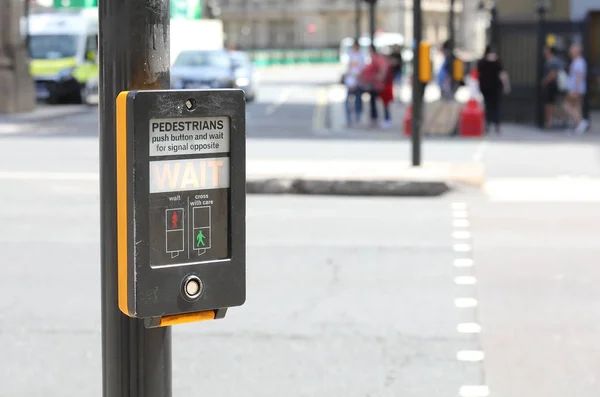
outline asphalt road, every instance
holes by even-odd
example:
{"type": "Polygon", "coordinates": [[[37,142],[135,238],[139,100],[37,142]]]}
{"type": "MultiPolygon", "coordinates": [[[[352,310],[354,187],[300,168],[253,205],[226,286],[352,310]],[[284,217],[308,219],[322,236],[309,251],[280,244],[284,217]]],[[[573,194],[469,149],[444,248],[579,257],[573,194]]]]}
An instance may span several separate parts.
{"type": "MultiPolygon", "coordinates": [[[[417,199],[267,196],[251,196],[248,200],[248,298],[246,305],[231,310],[223,321],[177,326],[174,330],[174,395],[263,396],[428,396],[535,396],[596,395],[598,387],[600,304],[597,236],[600,231],[600,150],[596,139],[550,137],[520,131],[481,141],[427,141],[423,151],[427,159],[442,161],[481,161],[486,165],[489,180],[482,190],[461,190],[439,198],[417,199]]],[[[50,396],[101,396],[98,152],[94,111],[63,119],[22,126],[0,136],[0,299],[1,397],[50,396]]],[[[326,71],[303,70],[269,75],[258,102],[249,105],[249,157],[300,156],[315,158],[377,158],[409,155],[407,142],[376,139],[328,139],[313,125],[320,90],[329,78],[326,71]],[[296,84],[311,75],[320,75],[309,83],[296,84]]]]}
{"type": "MultiPolygon", "coordinates": [[[[252,138],[284,138],[317,136],[327,128],[328,87],[339,80],[341,71],[339,67],[324,66],[315,73],[313,69],[302,67],[291,70],[278,69],[259,72],[260,86],[256,100],[247,104],[247,135],[252,138]]],[[[98,108],[77,105],[59,106],[42,106],[37,118],[23,117],[11,125],[5,126],[0,116],[0,139],[16,135],[22,137],[57,137],[96,138],[98,134],[98,108]]],[[[3,121],[8,124],[7,118],[3,121]]]]}

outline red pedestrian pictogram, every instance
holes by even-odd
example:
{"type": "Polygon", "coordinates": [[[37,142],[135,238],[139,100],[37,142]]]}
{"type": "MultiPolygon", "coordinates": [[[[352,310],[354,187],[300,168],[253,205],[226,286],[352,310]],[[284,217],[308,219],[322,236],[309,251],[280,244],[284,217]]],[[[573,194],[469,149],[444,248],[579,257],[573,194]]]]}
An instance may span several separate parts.
{"type": "Polygon", "coordinates": [[[177,211],[173,211],[172,218],[171,216],[172,227],[173,229],[177,229],[178,218],[177,211]]]}

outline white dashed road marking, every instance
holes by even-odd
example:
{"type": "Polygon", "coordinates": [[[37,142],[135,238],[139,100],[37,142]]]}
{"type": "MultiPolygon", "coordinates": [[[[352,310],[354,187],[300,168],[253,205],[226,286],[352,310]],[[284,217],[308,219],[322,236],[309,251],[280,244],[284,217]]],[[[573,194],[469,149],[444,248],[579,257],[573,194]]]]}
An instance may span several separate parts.
{"type": "MultiPolygon", "coordinates": [[[[456,202],[451,204],[453,220],[453,229],[452,233],[453,243],[453,249],[456,254],[453,264],[459,273],[454,277],[454,283],[461,286],[469,286],[477,284],[477,278],[469,273],[469,269],[474,268],[474,262],[472,258],[467,257],[472,250],[472,246],[470,242],[472,235],[468,229],[470,226],[468,210],[466,203],[456,202]]],[[[489,395],[489,388],[485,385],[462,385],[459,391],[460,397],[485,397],[489,395]]],[[[461,350],[457,352],[456,359],[462,362],[480,362],[484,360],[484,352],[480,350],[461,350]]],[[[459,334],[477,334],[481,333],[482,329],[481,325],[475,322],[458,323],[456,329],[459,334]]],[[[469,309],[474,310],[478,305],[477,298],[466,296],[455,298],[454,304],[457,309],[469,309]]],[[[485,145],[480,145],[474,157],[474,161],[480,161],[487,146],[485,145]]]]}
{"type": "Polygon", "coordinates": [[[484,358],[484,354],[482,351],[476,350],[467,350],[463,351],[459,351],[457,354],[457,360],[461,361],[474,362],[478,362],[483,360],[484,358]]]}
{"type": "Polygon", "coordinates": [[[463,298],[456,298],[455,301],[455,306],[458,308],[472,308],[477,307],[478,303],[476,299],[474,298],[465,297],[463,298]]]}

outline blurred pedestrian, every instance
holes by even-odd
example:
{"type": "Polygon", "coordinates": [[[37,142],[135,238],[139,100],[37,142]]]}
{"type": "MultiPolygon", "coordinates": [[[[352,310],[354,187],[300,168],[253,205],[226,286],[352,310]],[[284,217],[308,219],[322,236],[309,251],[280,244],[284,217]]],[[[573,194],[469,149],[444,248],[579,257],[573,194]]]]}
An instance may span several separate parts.
{"type": "MultiPolygon", "coordinates": [[[[400,87],[402,83],[404,64],[403,60],[401,47],[398,45],[394,45],[390,54],[389,55],[389,59],[393,69],[393,85],[400,87]]],[[[399,96],[397,93],[395,96],[399,96]]]]}
{"type": "Polygon", "coordinates": [[[384,118],[380,125],[382,128],[386,129],[391,127],[391,118],[390,105],[394,99],[394,83],[396,76],[396,71],[393,66],[393,64],[388,64],[387,70],[382,91],[379,95],[383,106],[384,118]]]}
{"type": "Polygon", "coordinates": [[[582,117],[583,99],[587,91],[587,64],[581,53],[581,45],[575,44],[570,47],[570,53],[572,60],[569,70],[569,89],[564,105],[565,110],[569,115],[575,126],[573,132],[577,134],[582,134],[586,132],[589,126],[589,122],[582,117]]]}
{"type": "Polygon", "coordinates": [[[437,83],[440,89],[442,99],[450,100],[454,99],[454,96],[452,88],[452,78],[450,60],[451,51],[450,44],[451,44],[449,40],[443,44],[442,49],[442,55],[443,59],[442,64],[438,72],[437,79],[437,83]]]}
{"type": "Polygon", "coordinates": [[[370,97],[370,105],[371,127],[378,127],[378,117],[377,102],[381,93],[385,86],[385,81],[388,71],[390,65],[386,57],[378,53],[375,46],[371,44],[370,49],[370,55],[371,61],[363,70],[360,76],[361,85],[365,91],[369,93],[370,97]]]}
{"type": "Polygon", "coordinates": [[[344,83],[347,89],[347,94],[345,106],[346,112],[346,120],[348,128],[352,125],[353,121],[358,124],[360,121],[362,113],[362,91],[359,80],[360,75],[365,65],[365,58],[360,50],[360,46],[358,40],[355,40],[349,54],[348,68],[344,76],[344,83]],[[352,117],[352,101],[354,105],[354,117],[352,117]]]}
{"type": "Polygon", "coordinates": [[[545,66],[545,74],[542,80],[542,85],[544,93],[545,113],[545,128],[551,128],[555,119],[558,118],[566,122],[564,115],[560,114],[559,110],[558,101],[560,91],[559,88],[559,77],[564,70],[564,66],[561,60],[556,55],[556,50],[552,47],[545,46],[544,49],[544,55],[546,59],[545,66]]]}
{"type": "Polygon", "coordinates": [[[488,131],[492,124],[495,125],[495,129],[496,133],[500,133],[501,116],[501,103],[502,95],[510,93],[510,84],[508,75],[504,69],[502,62],[494,47],[487,45],[483,58],[478,61],[479,88],[484,100],[484,104],[486,123],[486,131],[488,131]]]}

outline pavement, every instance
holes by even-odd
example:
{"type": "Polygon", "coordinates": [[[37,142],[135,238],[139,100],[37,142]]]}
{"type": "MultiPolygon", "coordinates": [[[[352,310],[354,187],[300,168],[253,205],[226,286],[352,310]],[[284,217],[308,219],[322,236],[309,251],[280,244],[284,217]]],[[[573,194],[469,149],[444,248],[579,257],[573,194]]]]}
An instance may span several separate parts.
{"type": "MultiPolygon", "coordinates": [[[[482,186],[485,180],[486,168],[479,160],[477,153],[485,148],[489,140],[557,140],[556,134],[541,133],[536,129],[515,125],[506,125],[501,137],[490,136],[474,139],[457,150],[454,156],[440,153],[456,150],[447,148],[465,137],[425,137],[422,151],[430,160],[417,167],[412,167],[410,141],[403,133],[403,118],[411,93],[408,84],[397,86],[398,98],[392,105],[392,125],[385,129],[374,129],[361,125],[348,128],[345,124],[344,108],[345,90],[338,82],[342,69],[335,65],[322,65],[315,77],[314,67],[303,65],[294,67],[274,67],[260,71],[261,86],[257,101],[247,104],[247,121],[249,142],[248,163],[248,192],[254,194],[316,194],[402,196],[433,196],[470,186],[482,186]],[[256,146],[272,146],[272,151],[259,150],[254,154],[252,147],[254,138],[258,139],[256,146]],[[328,154],[316,164],[314,154],[324,151],[328,154]],[[380,153],[379,141],[388,141],[385,153],[380,153]],[[360,144],[363,149],[357,150],[356,141],[367,141],[360,144]],[[278,139],[286,139],[286,145],[280,145],[278,139]],[[375,160],[369,153],[378,153],[375,160]],[[278,158],[273,158],[272,153],[279,153],[278,158]],[[345,155],[335,156],[336,151],[345,155]],[[294,147],[303,147],[300,152],[294,147]]],[[[0,137],[22,136],[35,137],[97,136],[98,108],[71,105],[57,107],[41,106],[33,113],[0,118],[0,137]]],[[[440,98],[439,88],[428,84],[424,97],[427,111],[434,111],[433,106],[440,98]]],[[[466,87],[457,91],[456,100],[464,102],[470,97],[466,87]]]]}
{"type": "MultiPolygon", "coordinates": [[[[443,194],[425,197],[393,197],[280,194],[250,195],[247,200],[247,303],[229,310],[226,319],[173,327],[173,395],[263,396],[428,397],[545,396],[596,395],[598,387],[600,304],[597,236],[600,232],[600,144],[595,134],[579,137],[543,133],[516,126],[506,126],[503,134],[479,139],[425,138],[423,145],[424,174],[433,168],[441,175],[460,163],[482,171],[478,183],[463,183],[443,194]]],[[[63,119],[48,120],[0,135],[0,318],[4,320],[0,333],[4,364],[0,373],[0,397],[52,397],[101,396],[100,268],[97,111],[90,109],[63,119]]],[[[326,68],[269,76],[256,103],[248,104],[248,177],[263,175],[287,178],[332,178],[337,175],[385,178],[410,173],[410,141],[394,131],[349,131],[326,129],[322,111],[328,107],[326,76],[335,74],[326,68]],[[311,75],[321,76],[311,84],[285,84],[286,79],[306,79],[311,75]]]]}
{"type": "Polygon", "coordinates": [[[76,105],[52,106],[46,106],[39,104],[33,111],[6,115],[0,115],[0,135],[5,134],[18,134],[33,128],[39,124],[58,120],[61,121],[71,116],[89,114],[91,109],[86,106],[76,105]]]}
{"type": "MultiPolygon", "coordinates": [[[[395,153],[379,162],[355,157],[342,159],[333,159],[317,164],[303,154],[294,158],[292,153],[286,156],[285,163],[271,158],[270,154],[254,156],[251,148],[248,157],[248,192],[253,193],[317,194],[427,196],[442,194],[460,184],[482,184],[483,170],[480,164],[456,164],[449,162],[432,162],[413,168],[407,159],[398,159],[395,153]]],[[[339,132],[335,113],[341,106],[340,86],[332,83],[338,81],[342,71],[338,66],[327,65],[321,68],[316,79],[312,68],[307,66],[271,68],[260,72],[261,88],[256,101],[248,104],[247,120],[249,137],[261,139],[260,146],[266,144],[265,139],[281,139],[318,138],[303,142],[306,153],[314,153],[337,138],[343,138],[345,142],[337,142],[332,149],[342,152],[353,149],[347,142],[348,134],[339,132]]],[[[14,137],[97,137],[98,108],[86,106],[40,106],[33,113],[0,118],[0,136],[5,138],[14,137]]],[[[436,97],[435,90],[429,90],[425,97],[429,100],[436,97]]],[[[275,151],[284,153],[289,145],[278,146],[275,151]]],[[[406,97],[406,89],[401,92],[406,97]]]]}

